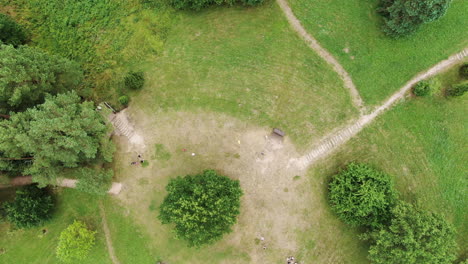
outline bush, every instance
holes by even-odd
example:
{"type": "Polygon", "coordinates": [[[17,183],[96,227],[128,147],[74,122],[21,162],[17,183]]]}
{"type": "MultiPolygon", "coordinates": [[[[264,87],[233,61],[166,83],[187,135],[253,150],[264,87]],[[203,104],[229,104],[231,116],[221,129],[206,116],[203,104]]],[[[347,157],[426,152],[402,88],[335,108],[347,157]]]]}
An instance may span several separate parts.
{"type": "Polygon", "coordinates": [[[193,176],[189,175],[172,179],[166,187],[168,194],[165,198],[160,208],[159,218],[163,224],[174,224],[176,237],[186,240],[190,246],[198,247],[204,244],[210,244],[220,239],[225,234],[231,231],[231,226],[236,223],[236,219],[239,214],[240,202],[242,191],[238,180],[232,180],[227,177],[219,175],[214,170],[206,170],[201,174],[193,176]]]}
{"type": "Polygon", "coordinates": [[[388,35],[395,38],[406,36],[416,31],[422,24],[431,22],[437,20],[445,14],[452,0],[420,0],[416,1],[410,0],[381,0],[378,11],[384,18],[384,22],[383,31],[388,35]]]}
{"type": "Polygon", "coordinates": [[[7,202],[4,207],[8,220],[19,228],[32,227],[40,225],[51,217],[53,207],[52,196],[48,194],[46,190],[38,188],[36,185],[31,185],[22,188],[16,192],[16,196],[14,202],[7,202]]]}
{"type": "Polygon", "coordinates": [[[390,211],[396,200],[397,195],[389,176],[381,172],[375,170],[367,165],[363,164],[352,163],[334,177],[329,185],[329,197],[332,209],[338,216],[341,219],[348,224],[355,226],[378,227],[390,220],[390,211]]]}
{"type": "MultiPolygon", "coordinates": [[[[233,0],[171,0],[171,5],[177,9],[190,9],[199,10],[208,6],[216,4],[217,5],[232,5],[237,1],[233,0]]],[[[253,6],[258,5],[264,2],[264,0],[240,0],[240,2],[246,5],[253,6]]]]}
{"type": "Polygon", "coordinates": [[[431,86],[429,82],[425,80],[419,82],[414,86],[413,93],[417,96],[426,96],[426,95],[430,94],[431,90],[431,86]]]}
{"type": "Polygon", "coordinates": [[[403,263],[407,264],[434,263],[446,264],[453,263],[456,257],[456,245],[453,227],[444,220],[441,216],[434,214],[429,214],[418,208],[404,202],[400,202],[397,206],[392,209],[392,219],[390,225],[386,226],[380,230],[375,230],[366,236],[371,239],[372,244],[369,251],[369,257],[374,264],[398,264],[403,263]]]}
{"type": "Polygon", "coordinates": [[[143,72],[129,72],[125,77],[124,81],[127,88],[134,90],[138,90],[142,88],[143,88],[145,80],[143,72]]]}
{"type": "Polygon", "coordinates": [[[129,97],[125,95],[121,96],[118,99],[118,100],[123,106],[127,106],[129,103],[129,97]]]}
{"type": "Polygon", "coordinates": [[[460,67],[459,71],[460,77],[465,78],[463,79],[468,79],[468,63],[466,63],[460,67]]]}
{"type": "Polygon", "coordinates": [[[65,230],[61,232],[58,245],[56,251],[57,257],[64,262],[77,262],[84,259],[88,254],[95,242],[95,236],[96,232],[89,230],[83,222],[78,221],[74,221],[74,223],[68,226],[65,230]]]}
{"type": "Polygon", "coordinates": [[[12,45],[15,47],[25,44],[27,41],[27,35],[25,29],[8,16],[0,13],[0,44],[2,43],[8,45],[12,45]]]}
{"type": "Polygon", "coordinates": [[[463,82],[458,84],[456,84],[446,90],[446,95],[449,96],[458,97],[456,96],[461,96],[466,92],[468,91],[468,81],[463,82]]]}
{"type": "Polygon", "coordinates": [[[76,187],[76,189],[89,193],[99,195],[105,195],[109,189],[111,185],[111,181],[113,176],[113,170],[96,170],[88,168],[80,168],[77,172],[77,177],[78,181],[76,187]]]}

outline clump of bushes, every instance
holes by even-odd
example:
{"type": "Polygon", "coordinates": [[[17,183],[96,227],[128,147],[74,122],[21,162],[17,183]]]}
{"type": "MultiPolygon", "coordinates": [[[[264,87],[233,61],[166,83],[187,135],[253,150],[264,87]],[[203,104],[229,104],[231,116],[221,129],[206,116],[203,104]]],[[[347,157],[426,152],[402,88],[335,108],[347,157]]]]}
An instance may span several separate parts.
{"type": "Polygon", "coordinates": [[[415,1],[411,0],[381,0],[380,5],[377,12],[382,15],[384,19],[383,31],[389,36],[395,38],[403,37],[409,35],[414,32],[423,24],[437,20],[445,14],[452,0],[419,0],[415,1]]]}
{"type": "Polygon", "coordinates": [[[78,263],[82,260],[85,259],[95,242],[95,236],[96,232],[89,230],[83,222],[79,221],[74,221],[74,223],[70,225],[60,234],[58,246],[56,250],[57,257],[62,261],[68,263],[74,262],[78,263]]]}
{"type": "Polygon", "coordinates": [[[413,93],[417,96],[425,96],[430,94],[431,92],[431,85],[428,80],[424,80],[419,82],[414,86],[413,93]]]}
{"type": "MultiPolygon", "coordinates": [[[[232,5],[236,3],[236,0],[171,0],[171,5],[177,9],[190,9],[199,10],[205,7],[216,4],[217,5],[224,5],[222,4],[232,5]]],[[[245,5],[251,6],[255,6],[260,4],[264,2],[264,0],[240,0],[241,3],[245,5]]]]}
{"type": "Polygon", "coordinates": [[[129,89],[134,90],[138,90],[142,88],[143,88],[145,80],[143,72],[135,72],[131,71],[125,76],[124,80],[125,86],[129,89]]]}
{"type": "Polygon", "coordinates": [[[390,211],[396,200],[397,195],[392,182],[389,176],[365,164],[351,163],[343,170],[333,177],[329,185],[329,197],[332,209],[345,223],[354,226],[378,227],[390,220],[390,211]]]}
{"type": "Polygon", "coordinates": [[[27,35],[25,29],[8,16],[0,13],[0,44],[12,45],[15,47],[25,44],[27,41],[27,35]]]}
{"type": "Polygon", "coordinates": [[[78,181],[76,187],[78,190],[89,193],[97,195],[105,195],[110,188],[111,182],[113,175],[113,170],[106,170],[102,169],[100,170],[96,170],[88,168],[81,168],[77,170],[77,175],[78,181]]]}
{"type": "Polygon", "coordinates": [[[53,203],[52,196],[44,189],[39,188],[35,185],[29,185],[18,190],[14,201],[5,203],[4,207],[7,219],[17,227],[20,228],[27,228],[37,226],[51,218],[53,207],[53,203]]]}
{"type": "Polygon", "coordinates": [[[460,77],[465,78],[463,79],[468,79],[468,63],[466,63],[460,67],[459,71],[460,77]]]}
{"type": "Polygon", "coordinates": [[[127,106],[129,103],[129,97],[125,95],[121,96],[118,99],[119,103],[124,106],[127,106]]]}
{"type": "Polygon", "coordinates": [[[466,92],[468,91],[468,81],[464,81],[464,82],[457,84],[453,85],[446,90],[446,95],[449,96],[456,97],[461,96],[466,92]]]}

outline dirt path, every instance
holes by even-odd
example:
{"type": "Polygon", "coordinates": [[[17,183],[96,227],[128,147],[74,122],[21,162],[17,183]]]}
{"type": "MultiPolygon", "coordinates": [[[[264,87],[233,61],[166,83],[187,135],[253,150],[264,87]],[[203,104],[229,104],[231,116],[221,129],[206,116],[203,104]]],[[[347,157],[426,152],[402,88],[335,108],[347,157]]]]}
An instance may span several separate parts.
{"type": "Polygon", "coordinates": [[[110,256],[113,263],[114,264],[120,264],[120,262],[116,256],[115,253],[114,249],[112,245],[112,241],[110,233],[110,231],[107,224],[107,220],[102,202],[99,202],[100,213],[101,215],[103,225],[103,229],[105,234],[106,242],[108,250],[109,256],[110,256]]]}
{"type": "Polygon", "coordinates": [[[319,44],[317,40],[310,35],[304,28],[294,14],[287,2],[287,0],[277,0],[277,2],[284,13],[289,23],[294,30],[301,36],[311,49],[312,49],[329,64],[333,67],[333,69],[340,77],[343,81],[345,86],[349,91],[354,105],[362,112],[364,111],[364,106],[363,101],[360,95],[349,74],[333,56],[332,54],[331,54],[319,44]]]}
{"type": "Polygon", "coordinates": [[[461,61],[468,56],[468,48],[466,48],[458,53],[451,56],[447,59],[440,62],[424,72],[417,75],[409,81],[398,91],[389,98],[381,105],[379,106],[370,114],[361,116],[354,124],[345,127],[332,135],[326,137],[306,155],[297,160],[299,167],[305,169],[317,160],[328,155],[350,139],[362,130],[364,126],[370,123],[378,116],[388,109],[399,100],[403,98],[415,83],[435,75],[440,72],[461,61]]]}

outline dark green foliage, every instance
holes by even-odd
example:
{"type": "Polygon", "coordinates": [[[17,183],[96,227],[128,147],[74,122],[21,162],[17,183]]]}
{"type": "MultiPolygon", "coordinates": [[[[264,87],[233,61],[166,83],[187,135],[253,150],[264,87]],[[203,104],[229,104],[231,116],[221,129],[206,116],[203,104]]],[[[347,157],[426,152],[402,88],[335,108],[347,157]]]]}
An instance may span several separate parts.
{"type": "Polygon", "coordinates": [[[431,86],[429,82],[425,80],[419,82],[414,86],[413,93],[417,96],[426,96],[426,95],[430,94],[431,90],[431,86]]]}
{"type": "Polygon", "coordinates": [[[429,214],[418,208],[404,202],[400,202],[397,206],[392,209],[392,219],[390,225],[386,226],[380,230],[377,230],[367,235],[371,240],[372,244],[369,251],[369,258],[376,264],[409,264],[432,263],[445,264],[453,263],[456,257],[455,254],[457,248],[454,237],[454,228],[449,224],[439,215],[433,214],[429,214]]]}
{"type": "Polygon", "coordinates": [[[8,111],[22,111],[37,104],[43,103],[46,94],[55,94],[64,92],[75,88],[81,81],[83,76],[81,71],[77,64],[63,58],[56,56],[50,55],[38,49],[22,46],[16,49],[11,46],[4,45],[0,45],[0,113],[8,113],[8,111]]]}
{"type": "Polygon", "coordinates": [[[466,92],[468,91],[468,81],[464,81],[464,82],[457,84],[454,85],[450,87],[446,90],[446,95],[449,96],[458,97],[456,96],[461,96],[466,92]]]}
{"type": "Polygon", "coordinates": [[[25,29],[8,16],[0,13],[0,44],[12,45],[15,47],[25,44],[27,40],[27,35],[25,29]]]}
{"type": "Polygon", "coordinates": [[[78,180],[76,187],[76,189],[89,193],[99,195],[105,195],[109,189],[111,185],[111,181],[113,176],[113,170],[96,170],[88,168],[81,168],[77,169],[76,176],[78,180]]]}
{"type": "Polygon", "coordinates": [[[417,30],[422,24],[431,22],[440,18],[445,14],[452,0],[381,0],[379,12],[384,18],[384,25],[383,29],[386,34],[392,37],[396,38],[408,35],[417,30]]]}
{"type": "Polygon", "coordinates": [[[468,79],[468,63],[466,63],[462,65],[459,70],[460,77],[465,78],[463,79],[468,79]]]}
{"type": "Polygon", "coordinates": [[[41,189],[34,185],[30,185],[20,189],[16,192],[16,196],[14,202],[7,202],[4,207],[7,215],[7,219],[18,227],[20,228],[38,226],[51,217],[53,206],[52,198],[45,189],[41,189]]]}
{"type": "MultiPolygon", "coordinates": [[[[199,10],[205,7],[212,5],[232,5],[237,1],[235,0],[171,0],[170,2],[172,6],[176,8],[177,9],[190,9],[199,10]]],[[[253,6],[261,4],[265,0],[240,0],[241,3],[248,5],[253,6]]]]}
{"type": "Polygon", "coordinates": [[[212,243],[220,239],[225,234],[231,231],[232,225],[236,223],[236,219],[239,214],[240,200],[242,193],[240,186],[239,181],[230,179],[227,177],[219,175],[214,170],[206,170],[201,174],[193,176],[189,175],[172,179],[166,187],[168,194],[161,205],[159,218],[163,224],[174,224],[176,236],[185,240],[192,246],[199,246],[212,243]]]}
{"type": "Polygon", "coordinates": [[[119,103],[123,105],[123,106],[127,106],[129,102],[129,97],[125,95],[121,96],[118,99],[119,103]]]}
{"type": "Polygon", "coordinates": [[[145,80],[144,77],[144,73],[142,72],[129,72],[125,77],[124,81],[127,88],[134,90],[138,90],[142,88],[143,88],[145,80]]]}
{"type": "Polygon", "coordinates": [[[351,163],[343,170],[339,174],[335,175],[329,185],[329,197],[332,209],[344,222],[353,226],[379,227],[389,221],[390,217],[390,211],[396,200],[397,195],[389,176],[370,167],[364,164],[351,163]]]}
{"type": "Polygon", "coordinates": [[[33,175],[34,180],[43,184],[49,183],[59,176],[64,168],[75,168],[91,162],[104,155],[103,150],[105,148],[106,156],[110,156],[109,149],[107,138],[108,128],[105,124],[102,116],[95,109],[94,102],[84,102],[73,92],[47,97],[44,104],[20,113],[13,113],[10,119],[0,120],[0,153],[5,157],[9,158],[34,157],[30,165],[23,170],[23,175],[33,175]]]}

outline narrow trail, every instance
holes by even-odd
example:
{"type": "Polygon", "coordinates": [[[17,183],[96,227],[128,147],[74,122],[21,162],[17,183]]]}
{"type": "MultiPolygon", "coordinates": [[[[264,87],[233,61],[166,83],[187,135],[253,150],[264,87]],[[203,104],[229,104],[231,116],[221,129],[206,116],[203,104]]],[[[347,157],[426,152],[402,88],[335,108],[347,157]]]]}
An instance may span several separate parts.
{"type": "Polygon", "coordinates": [[[300,168],[305,169],[317,160],[326,156],[360,132],[365,126],[373,121],[378,116],[383,113],[399,100],[403,98],[411,88],[413,85],[422,80],[435,75],[440,72],[461,61],[468,56],[468,48],[466,48],[458,53],[451,56],[447,59],[440,62],[429,69],[417,75],[409,81],[398,91],[386,100],[383,104],[379,106],[371,113],[366,115],[362,115],[354,124],[345,127],[332,135],[326,137],[307,154],[299,158],[297,161],[300,168]]]}
{"type": "Polygon", "coordinates": [[[115,253],[112,243],[112,241],[109,228],[107,224],[107,219],[105,213],[104,206],[103,208],[102,202],[99,202],[100,213],[102,220],[104,233],[105,233],[106,242],[108,250],[109,256],[110,256],[113,263],[114,264],[120,264],[120,262],[116,256],[115,253]]]}
{"type": "Polygon", "coordinates": [[[333,69],[340,77],[343,81],[346,88],[349,90],[352,101],[355,107],[359,109],[361,113],[365,110],[363,101],[349,74],[333,56],[331,53],[330,53],[319,44],[317,40],[310,35],[301,24],[294,14],[292,10],[289,6],[286,0],[277,0],[277,2],[284,13],[289,23],[294,30],[299,34],[312,50],[313,50],[329,64],[333,67],[333,69]]]}

